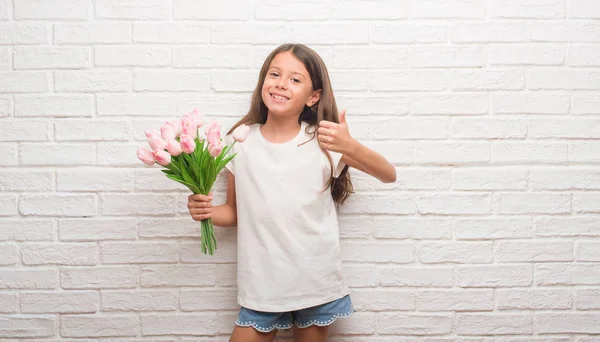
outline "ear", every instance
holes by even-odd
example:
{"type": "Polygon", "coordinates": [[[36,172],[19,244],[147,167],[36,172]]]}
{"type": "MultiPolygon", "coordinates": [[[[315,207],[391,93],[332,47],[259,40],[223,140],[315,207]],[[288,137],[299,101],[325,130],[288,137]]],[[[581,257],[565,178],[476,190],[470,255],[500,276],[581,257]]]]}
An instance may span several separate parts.
{"type": "Polygon", "coordinates": [[[313,93],[310,97],[306,103],[307,106],[311,107],[315,104],[320,100],[320,96],[322,91],[321,89],[318,90],[313,92],[313,93]]]}

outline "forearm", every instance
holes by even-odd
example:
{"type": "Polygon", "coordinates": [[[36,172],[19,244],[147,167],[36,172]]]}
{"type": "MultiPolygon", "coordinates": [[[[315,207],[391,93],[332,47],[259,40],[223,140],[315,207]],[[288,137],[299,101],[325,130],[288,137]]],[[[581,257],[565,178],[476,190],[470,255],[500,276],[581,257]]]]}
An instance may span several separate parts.
{"type": "Polygon", "coordinates": [[[369,174],[382,182],[387,183],[396,182],[396,171],[394,166],[384,157],[380,154],[362,144],[356,140],[353,140],[348,149],[344,153],[350,163],[347,164],[369,174]]]}
{"type": "Polygon", "coordinates": [[[236,209],[228,204],[221,205],[212,207],[212,213],[211,218],[214,225],[221,227],[235,227],[237,224],[237,214],[236,209]]]}

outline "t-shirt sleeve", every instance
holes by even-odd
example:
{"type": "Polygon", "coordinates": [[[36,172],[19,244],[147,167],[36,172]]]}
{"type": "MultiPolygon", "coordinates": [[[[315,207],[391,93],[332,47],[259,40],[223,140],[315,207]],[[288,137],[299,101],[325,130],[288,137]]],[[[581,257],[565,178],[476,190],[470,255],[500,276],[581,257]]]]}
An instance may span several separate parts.
{"type": "Polygon", "coordinates": [[[341,173],[346,165],[345,163],[340,160],[343,156],[343,154],[331,151],[328,151],[332,160],[334,171],[334,175],[333,173],[334,178],[337,178],[341,173]]]}
{"type": "MultiPolygon", "coordinates": [[[[225,166],[226,169],[230,172],[235,175],[235,161],[235,157],[229,161],[225,166]]],[[[231,134],[228,135],[227,134],[223,140],[225,144],[225,145],[230,146],[232,145],[234,141],[231,134]]],[[[228,156],[234,153],[235,153],[236,147],[235,145],[227,154],[228,156]]]]}

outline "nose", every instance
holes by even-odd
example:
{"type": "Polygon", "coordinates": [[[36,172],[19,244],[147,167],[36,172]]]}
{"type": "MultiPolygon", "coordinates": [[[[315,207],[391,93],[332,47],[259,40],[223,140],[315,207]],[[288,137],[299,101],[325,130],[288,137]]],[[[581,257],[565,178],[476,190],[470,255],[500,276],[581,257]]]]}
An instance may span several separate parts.
{"type": "Polygon", "coordinates": [[[284,78],[282,77],[281,77],[277,80],[276,87],[282,89],[286,89],[286,83],[284,78]]]}

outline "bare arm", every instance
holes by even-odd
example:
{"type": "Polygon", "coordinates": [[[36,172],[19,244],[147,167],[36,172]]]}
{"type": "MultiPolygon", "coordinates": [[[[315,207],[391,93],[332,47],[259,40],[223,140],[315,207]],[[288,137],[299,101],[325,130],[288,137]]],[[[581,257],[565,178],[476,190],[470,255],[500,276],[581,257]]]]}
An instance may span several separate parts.
{"type": "Polygon", "coordinates": [[[227,171],[227,198],[225,204],[213,207],[212,204],[212,196],[208,196],[196,194],[188,196],[188,207],[191,215],[194,220],[199,221],[206,219],[211,218],[214,225],[222,227],[235,227],[237,224],[236,197],[235,190],[235,178],[233,174],[227,171]]]}
{"type": "Polygon", "coordinates": [[[356,140],[352,139],[347,149],[342,156],[341,161],[348,165],[372,176],[384,183],[391,183],[396,181],[396,171],[393,165],[384,157],[380,154],[362,144],[356,140]]]}

